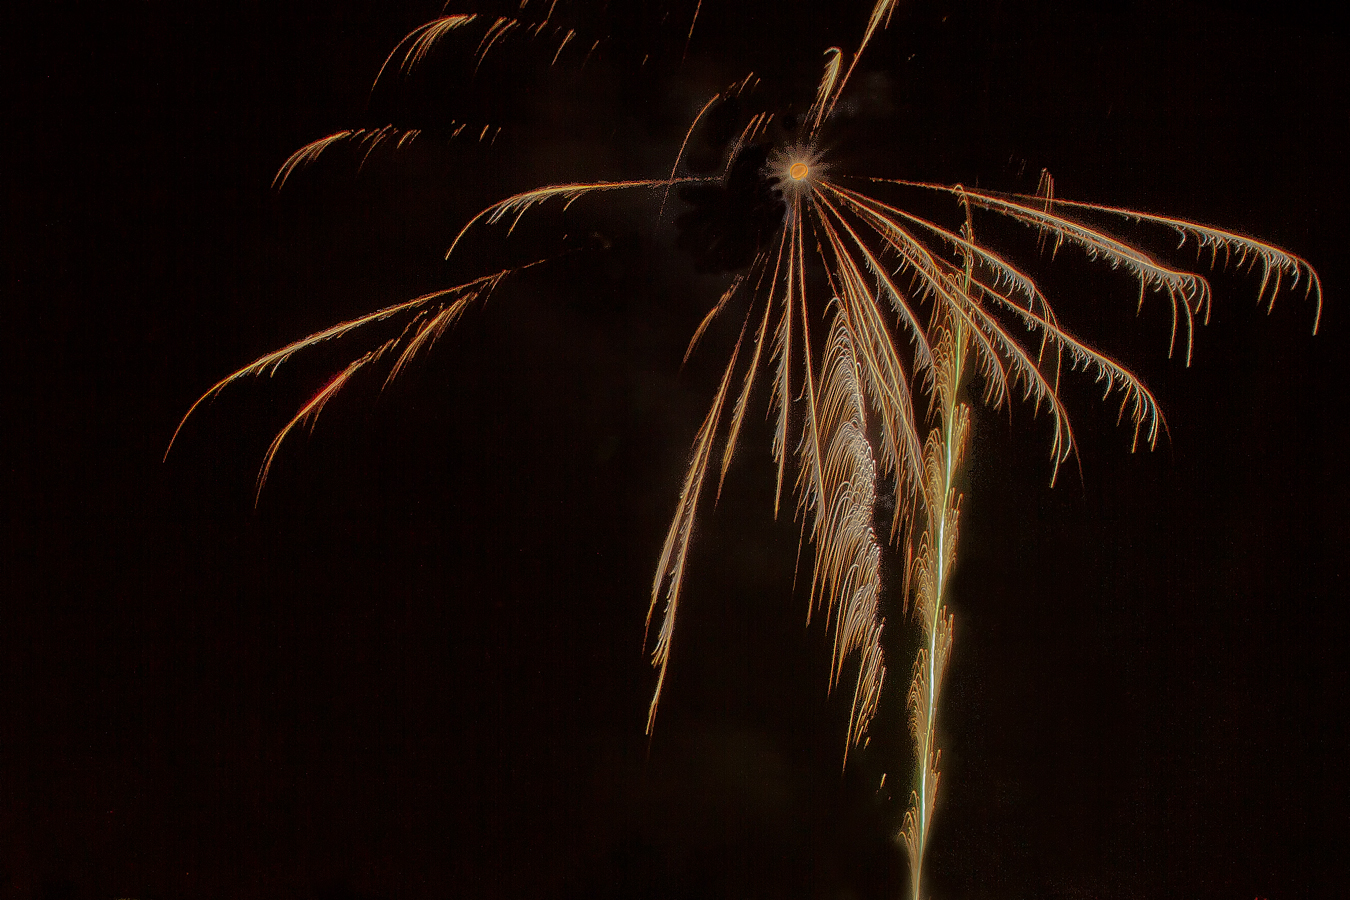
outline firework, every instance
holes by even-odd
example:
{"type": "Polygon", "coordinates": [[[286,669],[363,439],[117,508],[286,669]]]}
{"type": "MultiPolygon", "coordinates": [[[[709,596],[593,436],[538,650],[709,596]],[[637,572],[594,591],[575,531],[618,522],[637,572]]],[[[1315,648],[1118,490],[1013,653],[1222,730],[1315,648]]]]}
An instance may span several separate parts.
{"type": "MultiPolygon", "coordinates": [[[[1152,294],[1161,294],[1172,313],[1170,354],[1184,329],[1185,359],[1190,363],[1195,319],[1207,319],[1213,295],[1203,275],[1168,264],[1087,217],[1161,227],[1211,259],[1259,270],[1259,295],[1272,304],[1280,289],[1301,284],[1320,314],[1321,291],[1315,271],[1304,260],[1268,244],[1186,220],[1055,198],[1048,174],[1036,195],[1009,195],[896,179],[868,178],[860,189],[835,176],[818,140],[863,48],[891,9],[881,1],[846,71],[840,50],[831,51],[803,135],[774,153],[769,165],[788,207],[777,247],[761,253],[710,310],[694,340],[739,292],[749,295],[740,334],[696,440],[686,476],[654,578],[648,621],[664,596],[663,617],[652,659],[659,672],[647,723],[651,729],[665,680],[693,526],[719,428],[723,429],[722,477],[736,444],[753,383],[767,377],[776,425],[772,445],[777,467],[776,513],[790,446],[796,445],[798,505],[816,548],[810,603],[824,602],[835,633],[831,685],[839,678],[845,657],[857,650],[859,662],[845,751],[865,740],[885,678],[874,516],[879,481],[893,492],[892,540],[901,536],[907,515],[917,519],[918,546],[912,550],[915,611],[923,632],[906,704],[918,771],[900,835],[909,855],[912,896],[917,900],[939,779],[936,720],[941,687],[952,645],[953,617],[946,608],[947,586],[956,555],[960,501],[955,485],[969,430],[969,407],[960,399],[971,368],[982,383],[984,401],[996,407],[1018,394],[1052,419],[1051,474],[1074,453],[1074,435],[1059,393],[1064,368],[1082,371],[1119,399],[1121,415],[1131,423],[1134,444],[1155,445],[1162,419],[1153,396],[1135,374],[1067,333],[1033,278],[975,237],[973,215],[987,212],[1034,229],[1043,248],[1071,246],[1136,280],[1140,305],[1152,294]],[[882,191],[947,192],[963,215],[960,228],[946,227],[909,211],[882,191]],[[910,385],[925,392],[936,427],[921,441],[910,385]],[[736,376],[747,334],[753,335],[737,400],[727,413],[728,391],[736,376]],[[812,325],[826,306],[831,312],[830,335],[819,349],[811,340],[812,325]],[[800,405],[800,434],[789,435],[789,406],[800,405]],[[866,423],[875,421],[875,445],[866,423]]],[[[572,199],[600,186],[570,185],[519,194],[488,208],[474,221],[495,221],[555,195],[572,199]]],[[[753,117],[733,147],[750,145],[767,130],[767,115],[753,117]]]]}
{"type": "MultiPolygon", "coordinates": [[[[1095,380],[1130,425],[1133,445],[1155,446],[1162,421],[1154,396],[1133,372],[1068,333],[1034,278],[984,237],[997,221],[1023,225],[1051,253],[1067,247],[1123,273],[1137,284],[1139,305],[1159,295],[1171,311],[1170,354],[1181,344],[1190,363],[1196,321],[1206,321],[1213,300],[1207,279],[1191,268],[1176,266],[1113,229],[1157,230],[1203,259],[1256,271],[1265,302],[1299,286],[1320,313],[1321,287],[1308,262],[1269,244],[1188,220],[1057,198],[1047,174],[1035,194],[1009,194],[838,170],[823,140],[862,54],[893,13],[894,0],[878,0],[855,50],[830,49],[811,105],[789,126],[766,110],[749,115],[730,147],[722,180],[683,173],[682,161],[691,136],[716,103],[754,98],[750,75],[708,99],[694,117],[668,174],[662,177],[547,185],[508,196],[472,216],[449,245],[449,258],[469,231],[497,228],[507,236],[524,217],[617,191],[648,193],[656,219],[663,217],[671,189],[731,189],[739,161],[754,160],[744,192],[776,215],[774,232],[713,302],[691,339],[686,359],[712,322],[736,314],[738,335],[694,442],[651,585],[646,626],[661,612],[650,660],[658,672],[646,722],[652,731],[666,680],[694,528],[714,465],[720,493],[756,386],[766,382],[776,477],[774,514],[783,506],[784,483],[791,482],[804,540],[814,547],[807,607],[832,627],[831,688],[856,664],[843,760],[867,739],[885,683],[882,544],[899,544],[908,562],[902,604],[911,597],[922,637],[906,699],[917,772],[900,836],[909,854],[913,900],[918,898],[940,772],[935,723],[955,625],[946,597],[956,554],[961,499],[957,484],[970,429],[969,392],[995,408],[1018,398],[1049,414],[1051,477],[1074,452],[1074,433],[1061,397],[1061,380],[1075,372],[1095,380]],[[910,200],[950,197],[950,223],[917,213],[910,200]],[[894,511],[888,523],[877,523],[878,500],[887,495],[894,511]]],[[[259,475],[260,490],[283,439],[312,418],[355,376],[387,360],[385,379],[394,378],[475,302],[481,301],[519,266],[342,323],[262,357],[217,383],[188,413],[238,379],[271,371],[309,346],[348,336],[377,321],[404,320],[402,334],[358,354],[303,406],[271,442],[259,475]]],[[[405,74],[420,65],[446,36],[485,24],[471,16],[449,16],[416,29],[392,52],[381,71],[405,74]]],[[[417,132],[388,129],[338,132],[301,148],[277,172],[278,186],[336,144],[358,142],[366,155],[391,138],[400,146],[417,132]]],[[[501,18],[485,25],[473,52],[476,67],[498,42],[517,32],[544,33],[547,20],[532,27],[501,18]]],[[[557,58],[575,33],[552,33],[557,58]]]]}

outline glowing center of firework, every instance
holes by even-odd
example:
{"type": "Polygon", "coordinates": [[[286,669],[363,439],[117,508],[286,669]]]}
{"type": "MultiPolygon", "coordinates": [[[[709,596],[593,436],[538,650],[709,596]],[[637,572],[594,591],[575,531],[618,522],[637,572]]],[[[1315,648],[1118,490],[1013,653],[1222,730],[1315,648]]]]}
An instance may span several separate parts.
{"type": "Polygon", "coordinates": [[[809,168],[807,164],[802,162],[796,162],[791,165],[789,169],[789,176],[795,180],[800,181],[806,178],[809,173],[809,168]]]}

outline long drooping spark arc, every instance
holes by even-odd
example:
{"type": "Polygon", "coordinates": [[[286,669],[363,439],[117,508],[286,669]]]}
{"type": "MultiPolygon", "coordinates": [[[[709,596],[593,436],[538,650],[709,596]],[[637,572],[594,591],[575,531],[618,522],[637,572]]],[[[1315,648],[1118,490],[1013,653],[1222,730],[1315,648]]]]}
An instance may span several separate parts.
{"type": "Polygon", "coordinates": [[[179,422],[165,451],[165,460],[184,425],[201,404],[214,397],[231,383],[248,376],[259,375],[269,371],[273,373],[292,356],[312,346],[342,337],[369,324],[386,320],[399,314],[423,308],[440,299],[462,293],[493,289],[506,275],[537,265],[537,261],[514,269],[500,271],[451,288],[429,293],[334,326],[301,339],[263,356],[223,378],[196,400],[179,422]]]}
{"type": "MultiPolygon", "coordinates": [[[[1211,250],[1211,266],[1217,262],[1217,254],[1222,249],[1227,260],[1236,247],[1239,267],[1250,256],[1253,265],[1259,260],[1262,266],[1262,278],[1256,299],[1260,302],[1269,288],[1268,312],[1272,309],[1284,275],[1291,278],[1288,290],[1292,291],[1306,274],[1305,296],[1314,297],[1315,315],[1312,333],[1316,334],[1320,325],[1323,297],[1320,279],[1315,269],[1303,258],[1267,243],[1232,232],[1179,218],[1150,214],[1118,207],[1054,198],[1047,206],[1062,207],[1115,216],[1170,228],[1178,233],[1183,244],[1187,238],[1195,240],[1200,251],[1211,250]],[[1275,280],[1271,285],[1272,272],[1275,280]]],[[[1034,199],[1027,195],[1009,194],[1011,198],[1023,200],[1034,199]]],[[[992,196],[999,196],[993,192],[987,192],[992,196]]]]}
{"type": "Polygon", "coordinates": [[[713,401],[695,440],[694,456],[687,473],[675,515],[665,541],[652,586],[651,599],[644,629],[644,647],[651,619],[661,594],[662,585],[666,585],[666,608],[652,659],[659,672],[649,710],[646,728],[648,735],[652,731],[669,661],[673,632],[697,507],[723,406],[745,332],[743,327],[713,401]]]}
{"type": "Polygon", "coordinates": [[[460,317],[471,303],[487,297],[506,277],[548,262],[542,259],[476,279],[458,286],[426,294],[318,332],[263,356],[219,381],[193,403],[176,428],[165,451],[166,460],[187,421],[200,406],[237,380],[266,373],[272,374],[291,357],[313,346],[341,338],[371,324],[411,314],[400,335],[385,341],[377,348],[356,358],[319,390],[275,436],[265,455],[257,480],[255,502],[259,499],[274,460],[286,437],[301,423],[313,424],[327,403],[362,369],[404,346],[383,383],[388,385],[416,355],[434,343],[454,321],[460,317]]]}
{"type": "Polygon", "coordinates": [[[711,178],[681,178],[669,179],[649,179],[613,182],[598,182],[555,185],[516,194],[486,208],[474,216],[457,234],[446,251],[445,258],[449,259],[459,242],[478,223],[494,224],[508,216],[513,216],[508,235],[530,208],[551,199],[562,198],[564,211],[579,198],[594,193],[643,188],[653,189],[691,183],[707,183],[711,178]]]}
{"type": "MultiPolygon", "coordinates": [[[[748,366],[742,388],[735,405],[725,444],[717,488],[717,496],[720,500],[723,483],[736,447],[741,426],[745,415],[752,386],[756,377],[763,348],[767,340],[769,323],[774,307],[772,290],[765,300],[763,314],[754,339],[754,350],[748,366]]],[[[778,256],[779,263],[789,231],[785,229],[780,238],[778,256]]],[[[776,282],[778,267],[776,262],[772,283],[776,282]]],[[[790,308],[785,308],[784,315],[791,315],[790,308]]]]}

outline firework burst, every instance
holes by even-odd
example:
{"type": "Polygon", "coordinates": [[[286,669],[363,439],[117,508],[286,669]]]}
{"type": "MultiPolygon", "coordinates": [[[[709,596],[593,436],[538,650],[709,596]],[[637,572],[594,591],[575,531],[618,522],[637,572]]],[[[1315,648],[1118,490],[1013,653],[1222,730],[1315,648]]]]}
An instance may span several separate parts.
{"type": "MultiPolygon", "coordinates": [[[[1011,230],[997,222],[1024,225],[1049,254],[1067,248],[1122,272],[1137,285],[1139,305],[1159,296],[1171,312],[1171,345],[1190,361],[1196,321],[1207,319],[1213,296],[1204,275],[1156,255],[1116,229],[1170,234],[1178,250],[1194,249],[1198,260],[1256,271],[1266,303],[1297,286],[1320,309],[1322,289],[1308,262],[1269,244],[1186,220],[1058,198],[1047,174],[1035,194],[1013,194],[849,172],[826,151],[825,136],[863,52],[891,18],[894,0],[878,0],[853,51],[831,48],[810,106],[794,117],[763,110],[748,116],[730,145],[723,179],[686,174],[682,161],[691,136],[718,102],[754,100],[751,75],[709,98],[694,118],[669,173],[660,177],[547,185],[508,196],[472,216],[449,246],[450,257],[469,231],[498,228],[504,238],[522,219],[615,191],[646,192],[660,220],[672,189],[731,185],[744,161],[767,160],[750,167],[750,194],[775,215],[775,227],[709,308],[690,341],[686,359],[713,322],[735,316],[738,335],[694,442],[651,585],[647,626],[660,616],[651,653],[657,679],[646,718],[652,730],[667,676],[694,529],[714,471],[720,493],[757,387],[766,391],[776,477],[774,514],[784,506],[784,484],[794,493],[804,541],[814,546],[807,604],[832,627],[831,687],[853,672],[851,711],[843,755],[865,743],[885,684],[882,546],[896,543],[907,561],[902,601],[912,598],[922,637],[906,698],[916,772],[901,834],[910,861],[912,897],[917,900],[940,774],[935,721],[955,627],[947,603],[960,517],[959,471],[970,430],[969,392],[995,408],[1019,398],[1050,418],[1050,477],[1074,453],[1074,433],[1061,397],[1061,380],[1074,373],[1093,379],[1129,424],[1135,446],[1156,444],[1162,419],[1153,394],[1130,370],[1070,334],[1031,274],[985,238],[1011,230]],[[918,214],[914,201],[947,197],[947,219],[918,214]],[[888,522],[878,522],[878,501],[886,496],[893,511],[888,522]]],[[[362,372],[384,364],[386,381],[396,376],[465,311],[522,268],[508,269],[334,326],[262,357],[215,384],[188,413],[235,381],[272,370],[309,346],[349,336],[378,321],[404,321],[401,334],[357,354],[304,405],[272,441],[258,478],[260,490],[282,441],[362,372]]],[[[382,71],[406,74],[434,54],[439,41],[480,26],[474,64],[514,35],[550,33],[555,61],[576,35],[511,20],[476,23],[473,16],[450,16],[416,29],[392,52],[382,71]]],[[[400,147],[414,132],[342,131],[302,147],[280,168],[278,186],[335,145],[359,141],[366,150],[394,138],[400,147]]]]}

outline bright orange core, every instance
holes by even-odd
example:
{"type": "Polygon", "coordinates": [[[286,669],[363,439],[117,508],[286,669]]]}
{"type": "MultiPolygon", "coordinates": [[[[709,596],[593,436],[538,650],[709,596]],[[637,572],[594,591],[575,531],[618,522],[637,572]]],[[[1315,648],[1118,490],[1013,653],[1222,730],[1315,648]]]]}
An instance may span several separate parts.
{"type": "Polygon", "coordinates": [[[795,180],[801,180],[807,177],[809,169],[806,163],[798,162],[792,164],[789,169],[789,175],[795,180]]]}

